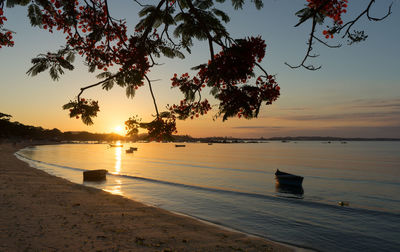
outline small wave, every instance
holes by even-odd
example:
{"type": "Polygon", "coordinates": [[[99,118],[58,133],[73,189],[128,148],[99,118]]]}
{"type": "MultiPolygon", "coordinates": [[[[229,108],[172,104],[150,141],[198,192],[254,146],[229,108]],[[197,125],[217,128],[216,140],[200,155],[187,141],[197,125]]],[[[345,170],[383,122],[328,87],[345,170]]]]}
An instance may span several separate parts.
{"type": "Polygon", "coordinates": [[[366,179],[345,178],[335,177],[330,177],[312,176],[307,176],[307,178],[311,178],[315,179],[331,181],[343,181],[355,183],[363,183],[382,184],[388,185],[400,186],[400,183],[398,182],[381,180],[381,181],[366,179]]]}
{"type": "Polygon", "coordinates": [[[42,161],[36,160],[25,156],[17,152],[14,154],[18,157],[16,158],[22,159],[22,161],[28,160],[36,163],[49,165],[50,166],[66,169],[78,171],[88,171],[85,169],[78,168],[72,167],[59,165],[42,161]]]}

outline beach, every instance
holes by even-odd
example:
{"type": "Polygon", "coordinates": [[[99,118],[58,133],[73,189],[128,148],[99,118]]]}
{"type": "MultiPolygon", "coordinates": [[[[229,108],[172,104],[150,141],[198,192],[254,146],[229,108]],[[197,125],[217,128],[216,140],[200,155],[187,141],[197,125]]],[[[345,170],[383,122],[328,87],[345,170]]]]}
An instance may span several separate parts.
{"type": "Polygon", "coordinates": [[[40,170],[31,167],[14,156],[16,151],[31,144],[17,143],[18,144],[2,143],[0,147],[0,251],[295,251],[295,248],[271,241],[228,230],[158,208],[150,206],[116,195],[97,189],[73,183],[61,178],[50,175],[40,170]]]}

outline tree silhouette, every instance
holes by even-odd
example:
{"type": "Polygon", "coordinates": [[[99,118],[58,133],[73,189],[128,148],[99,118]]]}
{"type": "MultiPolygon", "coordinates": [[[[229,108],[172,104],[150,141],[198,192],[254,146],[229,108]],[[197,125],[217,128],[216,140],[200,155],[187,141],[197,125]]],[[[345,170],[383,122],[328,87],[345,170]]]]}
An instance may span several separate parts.
{"type": "MultiPolygon", "coordinates": [[[[141,19],[134,28],[127,26],[125,20],[111,16],[107,0],[0,0],[0,46],[13,46],[12,32],[4,28],[5,18],[5,7],[11,8],[17,5],[26,6],[31,25],[53,32],[58,31],[64,33],[66,42],[58,51],[41,54],[32,59],[32,66],[26,73],[32,77],[48,69],[52,80],[58,80],[65,70],[74,70],[73,62],[76,55],[81,56],[91,72],[100,71],[99,82],[81,88],[76,98],[62,107],[68,109],[70,117],[81,118],[84,123],[90,125],[99,110],[98,102],[81,97],[87,89],[100,86],[107,91],[117,86],[125,88],[127,97],[134,97],[137,89],[147,85],[150,91],[154,105],[155,117],[153,121],[145,123],[136,117],[130,118],[126,123],[129,135],[137,135],[139,127],[147,129],[151,138],[157,140],[170,139],[176,130],[176,119],[193,119],[210,111],[212,106],[204,96],[205,89],[218,101],[216,117],[221,116],[223,121],[231,117],[236,117],[250,119],[258,116],[262,104],[270,105],[280,96],[280,89],[274,74],[268,73],[261,65],[266,49],[265,41],[260,37],[232,38],[224,25],[231,19],[224,11],[216,8],[215,3],[224,3],[226,0],[164,0],[144,1],[134,0],[132,4],[137,4],[141,9],[138,14],[141,19]],[[176,104],[169,105],[167,111],[159,111],[148,73],[159,64],[157,59],[162,56],[181,59],[191,52],[192,47],[198,40],[208,42],[209,61],[193,67],[197,72],[194,76],[184,73],[179,76],[175,73],[171,79],[172,88],[178,88],[183,94],[184,98],[176,104]]],[[[309,58],[318,56],[312,53],[315,41],[332,48],[340,45],[332,46],[326,42],[331,38],[337,35],[350,44],[365,40],[367,36],[363,31],[351,30],[360,18],[365,16],[372,21],[380,21],[391,14],[391,6],[388,6],[388,12],[383,16],[378,18],[370,16],[370,10],[375,5],[375,0],[370,0],[357,16],[344,23],[342,16],[346,13],[347,0],[306,0],[304,8],[296,13],[299,18],[298,26],[311,22],[311,27],[306,54],[300,64],[294,66],[286,63],[289,67],[296,68],[302,67],[309,70],[316,70],[321,68],[306,64],[309,58]],[[322,38],[317,37],[316,28],[323,25],[329,26],[322,33],[322,38]]],[[[230,0],[235,9],[243,8],[245,0],[230,0]]],[[[257,9],[262,9],[263,0],[251,0],[257,9]]]]}

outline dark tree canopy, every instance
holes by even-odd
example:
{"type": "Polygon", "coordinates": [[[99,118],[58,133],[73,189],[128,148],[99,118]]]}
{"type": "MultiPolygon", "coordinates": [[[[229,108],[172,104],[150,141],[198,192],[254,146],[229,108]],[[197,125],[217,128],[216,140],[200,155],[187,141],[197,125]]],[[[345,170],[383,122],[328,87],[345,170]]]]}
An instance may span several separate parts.
{"type": "MultiPolygon", "coordinates": [[[[99,71],[99,82],[81,88],[76,98],[62,107],[68,110],[70,117],[81,118],[84,123],[90,125],[99,110],[99,102],[81,97],[86,89],[100,86],[107,91],[117,86],[125,88],[127,97],[134,97],[137,89],[146,85],[150,89],[155,109],[155,119],[150,122],[143,122],[137,117],[132,117],[126,121],[129,136],[137,134],[139,128],[147,128],[150,138],[154,140],[171,139],[176,129],[176,119],[196,118],[209,112],[213,106],[204,96],[205,90],[215,98],[218,111],[215,116],[220,117],[224,121],[231,117],[236,117],[250,119],[258,116],[261,106],[272,104],[280,96],[280,89],[275,76],[262,67],[262,61],[265,55],[266,43],[261,37],[232,38],[224,25],[231,19],[223,10],[216,8],[216,3],[221,6],[232,4],[235,9],[241,9],[246,1],[240,0],[231,0],[230,4],[222,0],[163,0],[145,1],[135,0],[125,4],[134,4],[140,7],[139,16],[140,20],[135,27],[127,27],[124,17],[115,17],[110,14],[108,0],[0,0],[0,46],[14,46],[12,31],[6,29],[6,9],[18,5],[27,7],[30,24],[53,33],[57,31],[65,35],[65,44],[58,51],[41,54],[32,59],[32,66],[26,73],[33,76],[48,70],[53,80],[58,80],[65,70],[74,70],[73,61],[77,55],[82,57],[90,72],[99,71]],[[157,58],[164,57],[181,59],[190,54],[192,47],[198,41],[206,41],[208,45],[209,61],[191,68],[198,72],[193,77],[188,74],[171,74],[171,86],[181,91],[184,98],[176,104],[167,106],[167,111],[159,111],[148,74],[159,63],[157,58]]],[[[382,17],[371,17],[370,9],[376,4],[374,0],[365,1],[365,8],[360,10],[357,16],[344,18],[348,4],[348,0],[304,0],[305,7],[296,13],[300,21],[294,26],[311,25],[307,49],[304,57],[298,65],[285,64],[292,68],[302,67],[309,70],[316,70],[320,68],[307,63],[310,58],[317,57],[312,51],[314,43],[320,43],[329,47],[340,47],[340,45],[329,45],[329,40],[335,36],[339,36],[350,44],[365,40],[368,36],[361,30],[353,30],[358,20],[365,15],[370,21],[380,21],[391,14],[391,5],[382,17]],[[316,26],[326,26],[321,35],[316,33],[316,26]]],[[[261,11],[266,1],[251,0],[255,7],[261,11]]]]}

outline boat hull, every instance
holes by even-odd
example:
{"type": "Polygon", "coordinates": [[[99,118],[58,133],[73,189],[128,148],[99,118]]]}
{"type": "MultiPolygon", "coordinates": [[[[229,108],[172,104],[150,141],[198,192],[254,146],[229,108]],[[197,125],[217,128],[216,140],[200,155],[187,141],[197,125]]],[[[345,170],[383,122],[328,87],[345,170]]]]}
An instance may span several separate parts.
{"type": "Polygon", "coordinates": [[[275,174],[277,183],[281,185],[294,186],[298,186],[298,187],[302,186],[302,183],[304,178],[301,176],[299,176],[283,172],[282,172],[278,170],[277,171],[275,174]]]}
{"type": "Polygon", "coordinates": [[[102,181],[106,180],[106,175],[108,171],[104,169],[99,169],[101,170],[94,170],[84,171],[83,174],[83,180],[86,181],[102,181]]]}

